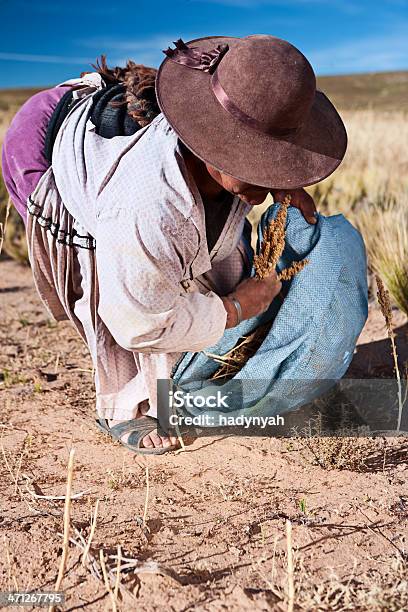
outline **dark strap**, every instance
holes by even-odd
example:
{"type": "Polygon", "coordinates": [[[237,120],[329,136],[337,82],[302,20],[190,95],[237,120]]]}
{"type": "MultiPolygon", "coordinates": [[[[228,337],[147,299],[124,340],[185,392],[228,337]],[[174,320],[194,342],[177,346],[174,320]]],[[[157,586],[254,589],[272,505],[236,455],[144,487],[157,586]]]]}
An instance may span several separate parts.
{"type": "Polygon", "coordinates": [[[44,149],[44,156],[51,165],[52,159],[52,153],[57,134],[64,120],[68,114],[74,102],[73,95],[73,90],[68,90],[59,101],[53,113],[49,122],[46,134],[44,149]]]}

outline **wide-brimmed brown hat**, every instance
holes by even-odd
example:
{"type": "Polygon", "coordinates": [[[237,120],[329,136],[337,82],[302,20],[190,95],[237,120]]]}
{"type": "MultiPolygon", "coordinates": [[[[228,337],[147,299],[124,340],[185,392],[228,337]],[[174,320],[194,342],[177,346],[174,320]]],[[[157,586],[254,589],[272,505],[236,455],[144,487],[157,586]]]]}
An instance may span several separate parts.
{"type": "Polygon", "coordinates": [[[181,39],[175,43],[176,48],[165,50],[166,57],[159,69],[156,81],[156,92],[159,105],[167,120],[187,147],[199,158],[224,173],[251,184],[276,189],[294,189],[316,183],[331,174],[343,159],[347,144],[347,134],[341,118],[328,98],[316,88],[316,79],[311,65],[302,53],[288,42],[269,35],[254,35],[243,38],[223,37],[206,37],[184,43],[181,39]]]}

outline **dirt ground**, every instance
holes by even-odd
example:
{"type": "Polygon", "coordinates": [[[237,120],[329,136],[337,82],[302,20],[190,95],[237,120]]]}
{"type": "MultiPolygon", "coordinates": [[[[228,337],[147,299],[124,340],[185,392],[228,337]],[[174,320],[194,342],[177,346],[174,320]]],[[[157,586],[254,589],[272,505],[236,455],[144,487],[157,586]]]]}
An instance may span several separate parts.
{"type": "MultiPolygon", "coordinates": [[[[351,441],[342,450],[351,461],[357,447],[364,458],[353,470],[323,467],[309,447],[299,440],[258,438],[202,438],[189,445],[184,452],[146,459],[138,458],[103,436],[94,426],[94,396],[91,365],[86,349],[67,323],[56,324],[49,319],[34,291],[30,270],[7,260],[0,263],[0,439],[0,590],[53,590],[61,558],[64,501],[42,498],[65,494],[68,454],[75,447],[75,460],[71,517],[71,542],[62,588],[67,599],[63,610],[113,610],[112,600],[103,581],[99,555],[103,550],[107,567],[115,580],[117,547],[129,561],[123,563],[117,608],[121,610],[290,610],[290,550],[294,560],[294,610],[408,610],[408,447],[406,439],[351,441]],[[91,517],[98,499],[99,509],[89,559],[82,565],[80,548],[90,535],[91,517]],[[287,538],[287,519],[292,525],[291,540],[287,538]]],[[[391,373],[392,364],[381,314],[373,306],[350,372],[356,377],[391,373]]],[[[406,320],[399,314],[396,318],[401,358],[407,358],[406,320]]],[[[319,446],[317,453],[327,457],[328,448],[319,446]]]]}

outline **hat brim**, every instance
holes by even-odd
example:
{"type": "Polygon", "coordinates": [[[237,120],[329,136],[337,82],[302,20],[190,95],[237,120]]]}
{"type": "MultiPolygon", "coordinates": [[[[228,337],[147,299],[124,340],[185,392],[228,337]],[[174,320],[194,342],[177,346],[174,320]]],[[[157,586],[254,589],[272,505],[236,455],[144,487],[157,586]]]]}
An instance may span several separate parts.
{"type": "MultiPolygon", "coordinates": [[[[159,68],[156,80],[156,92],[159,105],[169,123],[183,142],[197,157],[224,173],[250,184],[275,189],[295,189],[317,183],[331,174],[342,161],[347,147],[347,135],[343,122],[330,100],[321,92],[317,90],[311,111],[301,129],[292,135],[278,138],[255,130],[235,118],[222,107],[213,93],[208,73],[180,65],[166,58],[159,68]]],[[[242,39],[229,37],[207,37],[188,41],[187,46],[199,46],[205,50],[211,50],[219,44],[227,43],[231,48],[242,39]]]]}

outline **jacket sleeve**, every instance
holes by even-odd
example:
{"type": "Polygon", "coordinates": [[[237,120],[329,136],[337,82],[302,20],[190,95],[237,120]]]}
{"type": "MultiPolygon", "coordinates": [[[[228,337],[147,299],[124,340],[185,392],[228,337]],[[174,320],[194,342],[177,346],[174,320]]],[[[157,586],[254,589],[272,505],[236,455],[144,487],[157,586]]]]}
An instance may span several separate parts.
{"type": "Polygon", "coordinates": [[[198,292],[186,293],[179,283],[185,278],[186,262],[181,227],[172,219],[155,218],[148,210],[142,214],[126,209],[117,209],[106,215],[100,216],[97,223],[96,240],[96,257],[99,287],[99,299],[98,312],[117,343],[127,350],[150,353],[167,353],[191,351],[199,351],[216,343],[224,333],[227,315],[221,299],[213,292],[202,294],[198,292]]]}

